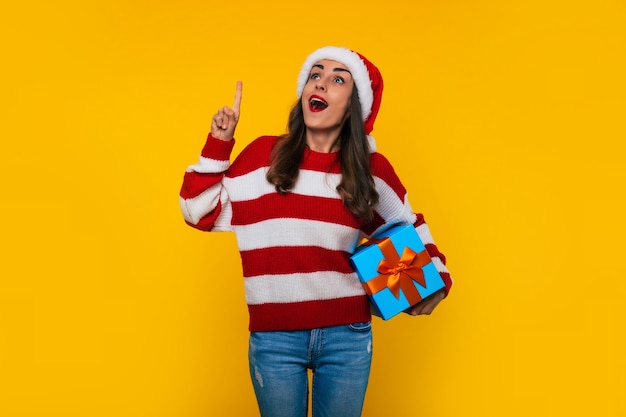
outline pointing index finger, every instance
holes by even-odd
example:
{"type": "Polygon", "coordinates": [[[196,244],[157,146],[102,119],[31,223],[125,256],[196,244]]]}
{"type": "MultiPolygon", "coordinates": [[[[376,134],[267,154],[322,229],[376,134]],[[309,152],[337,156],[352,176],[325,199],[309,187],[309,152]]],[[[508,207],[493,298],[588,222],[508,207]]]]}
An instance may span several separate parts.
{"type": "Polygon", "coordinates": [[[242,81],[238,81],[237,83],[235,97],[233,107],[234,112],[238,115],[239,115],[240,111],[240,106],[242,98],[242,81]]]}

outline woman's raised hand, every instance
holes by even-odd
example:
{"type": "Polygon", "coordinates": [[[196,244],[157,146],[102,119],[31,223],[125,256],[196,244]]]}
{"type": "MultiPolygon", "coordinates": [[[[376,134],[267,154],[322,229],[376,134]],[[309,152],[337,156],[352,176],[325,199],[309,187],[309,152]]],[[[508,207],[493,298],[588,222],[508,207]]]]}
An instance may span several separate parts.
{"type": "Polygon", "coordinates": [[[237,84],[233,107],[225,106],[219,109],[216,114],[213,115],[211,127],[211,135],[218,139],[229,141],[233,139],[236,126],[239,120],[240,112],[240,107],[242,96],[242,82],[238,80],[237,84]]]}

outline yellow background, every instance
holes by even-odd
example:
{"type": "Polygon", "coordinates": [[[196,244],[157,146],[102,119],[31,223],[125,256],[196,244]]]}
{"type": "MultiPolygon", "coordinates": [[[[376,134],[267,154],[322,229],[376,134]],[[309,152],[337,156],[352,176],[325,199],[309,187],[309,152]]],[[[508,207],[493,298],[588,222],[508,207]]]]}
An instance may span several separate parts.
{"type": "Polygon", "coordinates": [[[259,1],[249,2],[113,0],[89,1],[6,2],[0,7],[1,70],[1,157],[0,416],[181,417],[257,415],[247,371],[247,317],[238,255],[232,234],[204,234],[185,226],[178,209],[178,192],[185,167],[197,160],[215,108],[232,102],[236,80],[244,80],[244,97],[235,153],[257,135],[284,132],[288,110],[294,100],[296,74],[308,52],[328,44],[348,46],[365,54],[380,67],[386,83],[383,105],[373,133],[408,188],[414,209],[423,212],[457,282],[451,295],[432,316],[375,321],[375,356],[364,416],[483,416],[626,415],[626,367],[624,333],[624,156],[626,93],[626,5],[624,1],[399,1],[349,0],[334,2],[259,1]]]}

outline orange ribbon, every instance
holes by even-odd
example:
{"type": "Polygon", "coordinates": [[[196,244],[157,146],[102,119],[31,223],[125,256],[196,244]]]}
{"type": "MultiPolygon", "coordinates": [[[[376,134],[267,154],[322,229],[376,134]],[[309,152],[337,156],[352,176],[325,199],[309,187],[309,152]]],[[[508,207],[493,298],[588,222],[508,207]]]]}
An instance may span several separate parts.
{"type": "Polygon", "coordinates": [[[422,299],[413,282],[414,281],[426,287],[425,279],[422,267],[431,262],[431,258],[425,250],[418,253],[407,247],[403,250],[402,256],[399,256],[390,239],[386,239],[378,242],[378,245],[384,257],[380,262],[377,269],[380,275],[364,283],[367,294],[370,296],[388,287],[395,297],[399,300],[400,294],[400,290],[402,290],[410,305],[414,305],[422,299]]]}

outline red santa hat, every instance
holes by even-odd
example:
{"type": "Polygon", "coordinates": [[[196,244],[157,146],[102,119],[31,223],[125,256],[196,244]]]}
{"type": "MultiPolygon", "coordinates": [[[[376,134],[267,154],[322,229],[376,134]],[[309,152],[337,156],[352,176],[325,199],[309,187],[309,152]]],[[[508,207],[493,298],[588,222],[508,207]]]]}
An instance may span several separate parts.
{"type": "Polygon", "coordinates": [[[362,55],[347,48],[331,46],[326,46],[315,51],[308,56],[305,61],[299,74],[297,84],[297,96],[301,97],[305,85],[309,77],[311,69],[315,63],[321,60],[326,59],[337,61],[343,64],[350,70],[357,90],[362,112],[362,116],[364,123],[365,131],[368,136],[371,132],[381,103],[383,87],[383,79],[377,67],[376,67],[362,55]]]}

